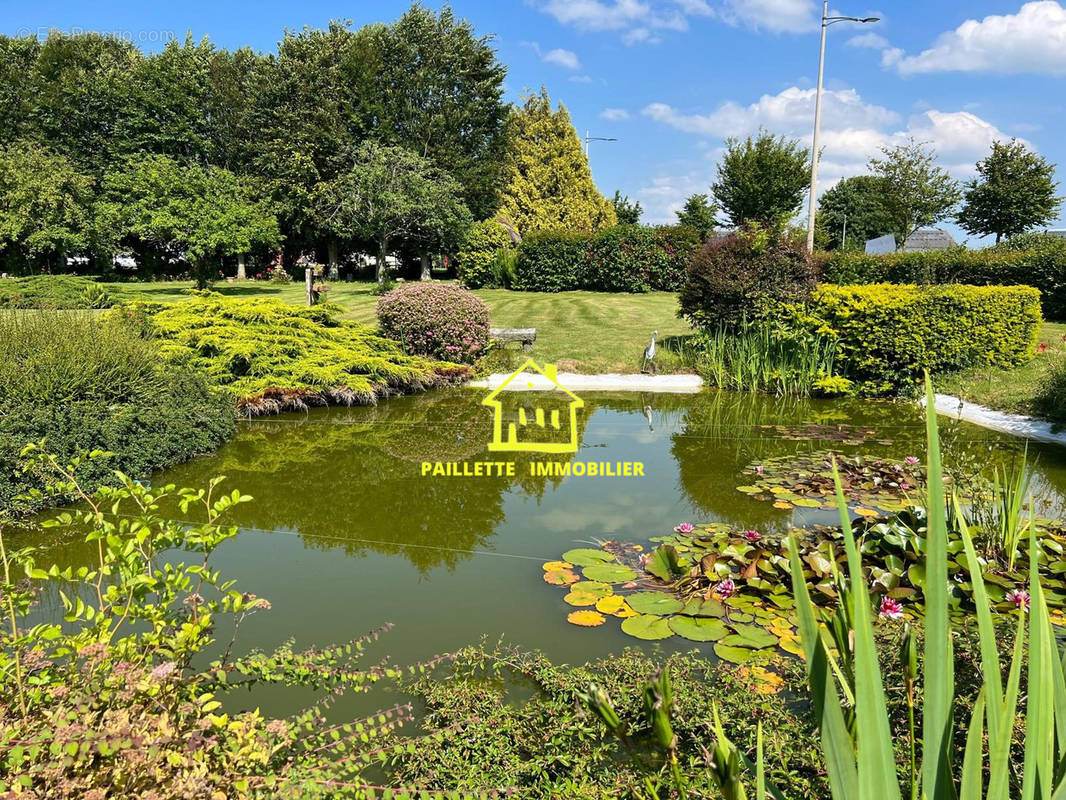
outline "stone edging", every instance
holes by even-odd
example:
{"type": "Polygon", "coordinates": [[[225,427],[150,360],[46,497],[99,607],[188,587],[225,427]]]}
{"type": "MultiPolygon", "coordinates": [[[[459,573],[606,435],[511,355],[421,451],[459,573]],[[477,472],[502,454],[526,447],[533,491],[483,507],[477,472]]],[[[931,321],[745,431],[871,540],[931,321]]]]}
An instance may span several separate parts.
{"type": "MultiPolygon", "coordinates": [[[[979,426],[1031,440],[1062,445],[1066,445],[1066,430],[1059,432],[1052,423],[1032,417],[1001,412],[976,404],[967,402],[951,395],[935,394],[935,410],[939,414],[975,424],[979,426]]],[[[920,402],[924,407],[925,403],[924,397],[920,402]]]]}
{"type": "MultiPolygon", "coordinates": [[[[695,393],[703,389],[703,381],[698,375],[684,374],[658,375],[636,374],[607,374],[589,375],[574,373],[558,373],[557,378],[559,384],[574,392],[591,391],[623,391],[646,392],[695,393]]],[[[549,390],[554,388],[545,376],[529,372],[526,380],[515,380],[507,386],[507,390],[528,391],[549,390]]],[[[475,388],[495,389],[511,375],[501,373],[490,375],[487,379],[471,381],[465,385],[475,388]]]]}

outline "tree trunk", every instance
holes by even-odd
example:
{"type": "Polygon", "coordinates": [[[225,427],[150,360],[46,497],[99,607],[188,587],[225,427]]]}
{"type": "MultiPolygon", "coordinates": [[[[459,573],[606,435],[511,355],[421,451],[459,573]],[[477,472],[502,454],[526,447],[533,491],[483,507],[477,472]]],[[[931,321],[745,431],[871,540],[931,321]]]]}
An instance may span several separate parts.
{"type": "Polygon", "coordinates": [[[201,290],[206,289],[208,286],[207,272],[208,268],[203,258],[193,262],[193,269],[196,281],[197,288],[201,290]]]}
{"type": "Polygon", "coordinates": [[[244,253],[239,253],[237,257],[237,280],[244,280],[247,278],[246,271],[246,257],[244,253]]]}
{"type": "Polygon", "coordinates": [[[424,252],[420,254],[421,266],[421,275],[420,279],[423,281],[427,281],[431,280],[432,258],[428,253],[424,252]]]}
{"type": "Polygon", "coordinates": [[[377,269],[376,276],[378,284],[384,284],[387,265],[387,248],[388,244],[387,239],[382,239],[379,243],[379,252],[377,260],[377,269]]]}
{"type": "Polygon", "coordinates": [[[329,280],[334,281],[338,280],[339,274],[339,246],[337,241],[334,237],[330,237],[327,244],[328,257],[328,271],[327,276],[329,280]]]}

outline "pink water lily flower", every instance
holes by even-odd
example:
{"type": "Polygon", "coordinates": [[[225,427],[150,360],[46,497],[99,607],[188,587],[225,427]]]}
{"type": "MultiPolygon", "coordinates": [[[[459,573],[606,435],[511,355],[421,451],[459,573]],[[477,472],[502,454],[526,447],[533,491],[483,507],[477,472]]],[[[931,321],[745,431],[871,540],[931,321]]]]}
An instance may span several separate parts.
{"type": "Polygon", "coordinates": [[[758,531],[754,530],[747,530],[742,532],[742,536],[746,541],[751,542],[756,542],[761,540],[761,535],[758,531]]]}
{"type": "Polygon", "coordinates": [[[909,466],[917,466],[920,462],[918,458],[913,456],[909,456],[904,459],[904,462],[909,466]]]}
{"type": "Polygon", "coordinates": [[[730,577],[717,584],[714,590],[722,599],[727,599],[735,594],[737,590],[736,584],[730,577]]]}
{"type": "Polygon", "coordinates": [[[903,618],[903,606],[901,602],[885,595],[882,599],[879,609],[879,616],[888,619],[897,620],[903,618]]]}
{"type": "Polygon", "coordinates": [[[694,525],[685,521],[684,523],[681,523],[674,528],[674,531],[680,533],[691,533],[694,529],[694,525]]]}
{"type": "Polygon", "coordinates": [[[1006,599],[1014,604],[1020,609],[1024,611],[1029,611],[1030,607],[1030,596],[1028,592],[1024,590],[1016,589],[1006,594],[1006,599]]]}

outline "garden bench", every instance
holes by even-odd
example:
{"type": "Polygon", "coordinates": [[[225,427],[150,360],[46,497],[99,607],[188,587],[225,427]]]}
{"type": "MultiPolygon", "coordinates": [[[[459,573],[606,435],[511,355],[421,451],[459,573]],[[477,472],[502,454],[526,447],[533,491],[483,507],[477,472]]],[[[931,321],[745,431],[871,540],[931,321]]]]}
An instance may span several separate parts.
{"type": "Polygon", "coordinates": [[[537,335],[536,328],[490,328],[490,337],[503,343],[512,342],[521,342],[524,351],[531,351],[537,335]]]}

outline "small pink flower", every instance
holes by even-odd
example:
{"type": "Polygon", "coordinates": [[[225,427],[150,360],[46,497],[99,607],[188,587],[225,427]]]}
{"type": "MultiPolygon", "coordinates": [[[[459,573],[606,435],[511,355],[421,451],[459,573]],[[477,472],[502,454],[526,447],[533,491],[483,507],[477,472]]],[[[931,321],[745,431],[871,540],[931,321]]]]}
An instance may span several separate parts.
{"type": "Polygon", "coordinates": [[[1028,592],[1024,590],[1017,589],[1011,591],[1006,595],[1006,599],[1015,604],[1020,609],[1024,611],[1029,611],[1030,607],[1030,596],[1028,592]]]}
{"type": "Polygon", "coordinates": [[[762,465],[757,465],[754,470],[756,474],[761,475],[763,475],[764,471],[764,466],[762,465]]]}
{"type": "Polygon", "coordinates": [[[885,595],[882,599],[879,609],[879,616],[888,619],[897,620],[903,618],[903,607],[900,602],[885,595]]]}
{"type": "Polygon", "coordinates": [[[754,530],[746,530],[741,534],[744,539],[749,542],[756,542],[761,540],[761,536],[758,531],[754,530]]]}
{"type": "Polygon", "coordinates": [[[909,466],[915,466],[920,463],[918,457],[909,456],[904,459],[905,464],[909,466]]]}
{"type": "Polygon", "coordinates": [[[151,676],[156,679],[164,679],[176,670],[176,666],[174,662],[167,662],[155,667],[151,672],[151,676]]]}
{"type": "Polygon", "coordinates": [[[714,590],[722,599],[727,599],[735,594],[737,590],[735,582],[730,577],[717,584],[714,590]]]}
{"type": "Polygon", "coordinates": [[[903,490],[909,490],[911,487],[908,483],[904,482],[899,483],[899,488],[903,490]]]}
{"type": "Polygon", "coordinates": [[[680,533],[690,533],[694,530],[694,526],[691,523],[685,522],[675,526],[674,531],[680,533]]]}
{"type": "Polygon", "coordinates": [[[642,566],[647,564],[648,559],[650,554],[644,553],[640,555],[640,562],[642,566]]]}

